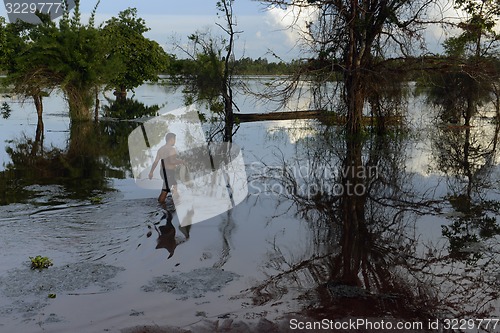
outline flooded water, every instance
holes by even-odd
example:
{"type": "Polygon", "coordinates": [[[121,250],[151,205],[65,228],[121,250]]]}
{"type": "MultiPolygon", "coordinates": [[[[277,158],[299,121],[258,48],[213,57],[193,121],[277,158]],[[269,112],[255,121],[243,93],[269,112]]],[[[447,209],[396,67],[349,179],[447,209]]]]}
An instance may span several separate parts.
{"type": "MultiPolygon", "coordinates": [[[[169,328],[208,332],[225,330],[238,332],[311,331],[313,327],[318,331],[391,331],[421,332],[442,330],[499,331],[494,325],[500,317],[498,297],[500,289],[500,180],[497,127],[487,107],[473,120],[473,127],[447,126],[436,121],[435,110],[424,103],[422,97],[411,97],[408,102],[409,114],[403,125],[393,128],[386,137],[367,134],[362,140],[348,140],[339,126],[327,126],[315,120],[273,121],[241,124],[233,140],[242,148],[250,191],[246,199],[232,210],[190,227],[182,227],[175,213],[167,216],[155,200],[160,192],[136,187],[131,171],[127,141],[128,134],[147,118],[130,121],[101,120],[100,124],[70,124],[63,97],[56,94],[45,100],[43,142],[36,138],[37,117],[32,104],[8,100],[13,110],[9,119],[0,119],[0,141],[5,148],[0,151],[0,252],[0,332],[118,332],[136,327],[169,328]],[[45,270],[30,270],[30,257],[48,256],[55,265],[45,270]],[[360,326],[341,326],[350,322],[360,326]]],[[[135,97],[146,105],[158,104],[162,112],[184,105],[181,93],[159,85],[144,85],[136,90],[135,97]]],[[[239,102],[242,112],[265,112],[273,107],[240,95],[239,102]]],[[[178,185],[181,198],[184,184],[178,185]]]]}

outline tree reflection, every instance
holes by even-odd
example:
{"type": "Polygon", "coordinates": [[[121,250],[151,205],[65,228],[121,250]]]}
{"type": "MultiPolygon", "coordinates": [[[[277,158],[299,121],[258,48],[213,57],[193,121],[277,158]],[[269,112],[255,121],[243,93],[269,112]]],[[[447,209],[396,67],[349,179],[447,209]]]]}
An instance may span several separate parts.
{"type": "Polygon", "coordinates": [[[475,117],[478,111],[478,106],[485,105],[487,109],[493,101],[490,93],[496,89],[493,80],[481,76],[461,73],[452,73],[446,82],[431,89],[431,99],[439,108],[441,119],[448,120],[452,114],[456,122],[463,118],[465,126],[461,127],[440,126],[435,136],[434,145],[434,152],[436,156],[436,169],[445,173],[450,193],[448,198],[452,209],[456,212],[451,225],[443,227],[443,235],[450,240],[450,252],[456,258],[471,261],[476,261],[480,259],[483,251],[481,243],[499,234],[500,230],[495,217],[500,213],[499,204],[486,196],[486,189],[491,185],[491,175],[497,154],[497,146],[499,129],[499,123],[494,127],[484,123],[483,119],[475,117]],[[478,125],[483,125],[478,128],[471,126],[474,122],[478,125]]]}
{"type": "Polygon", "coordinates": [[[500,128],[500,123],[494,126],[468,127],[459,129],[455,128],[443,127],[438,128],[433,144],[436,157],[436,169],[444,173],[448,184],[449,193],[448,198],[453,214],[450,214],[451,224],[443,227],[443,235],[449,239],[450,254],[454,258],[464,260],[468,263],[474,263],[485,257],[490,250],[487,245],[492,246],[491,242],[500,234],[500,226],[496,218],[500,215],[500,204],[490,196],[488,192],[493,182],[492,174],[498,156],[497,145],[500,128]]]}
{"type": "MultiPolygon", "coordinates": [[[[307,221],[313,235],[312,245],[314,253],[313,257],[292,265],[287,274],[307,273],[316,283],[318,291],[323,288],[322,295],[330,294],[330,300],[325,303],[335,303],[338,298],[345,294],[352,295],[341,301],[346,311],[351,311],[356,308],[377,314],[385,302],[390,301],[398,308],[405,307],[403,300],[412,300],[412,307],[417,305],[425,295],[412,295],[410,288],[394,277],[392,264],[407,251],[414,247],[414,242],[406,236],[407,215],[401,206],[407,195],[402,195],[403,187],[403,174],[396,171],[404,168],[402,156],[394,152],[403,152],[400,140],[390,141],[380,137],[375,137],[366,148],[363,141],[351,138],[346,141],[339,132],[327,132],[324,137],[319,137],[303,142],[305,156],[301,156],[294,165],[284,162],[282,175],[275,173],[272,179],[290,190],[283,194],[283,199],[290,200],[297,206],[299,216],[307,221]],[[368,298],[373,300],[372,308],[359,307],[359,301],[368,298]],[[306,173],[296,177],[301,167],[300,163],[309,163],[306,173]]],[[[261,292],[270,285],[256,287],[261,292]]],[[[274,278],[267,281],[271,284],[275,282],[274,278]]],[[[404,313],[404,308],[397,312],[404,313]]]]}
{"type": "MultiPolygon", "coordinates": [[[[67,192],[67,197],[74,199],[83,199],[91,197],[96,193],[108,190],[108,182],[105,176],[106,165],[99,158],[100,147],[99,136],[94,134],[94,123],[86,122],[71,124],[68,146],[64,149],[44,146],[37,135],[34,140],[26,137],[16,140],[11,140],[6,150],[11,160],[6,166],[5,170],[1,172],[3,178],[7,180],[5,189],[8,193],[32,185],[63,185],[67,192]]],[[[30,197],[19,198],[21,202],[27,201],[30,197]]],[[[1,204],[9,203],[13,201],[6,201],[1,204]]]]}
{"type": "Polygon", "coordinates": [[[154,116],[158,115],[158,112],[161,107],[158,105],[147,106],[143,103],[136,100],[132,98],[119,98],[116,100],[106,99],[111,104],[104,106],[104,112],[106,116],[115,118],[120,119],[135,119],[147,116],[154,116]]]}
{"type": "MultiPolygon", "coordinates": [[[[392,137],[374,136],[365,140],[347,136],[335,130],[328,129],[321,135],[298,142],[298,156],[294,162],[285,157],[278,167],[266,167],[258,179],[275,185],[268,188],[279,189],[280,204],[291,204],[295,206],[298,217],[305,220],[312,236],[307,250],[302,253],[272,255],[269,267],[280,271],[253,288],[254,302],[260,304],[279,298],[292,286],[316,291],[315,295],[308,292],[302,297],[316,300],[316,306],[305,306],[308,313],[313,316],[333,318],[373,316],[424,320],[438,316],[458,315],[474,309],[486,315],[490,309],[491,295],[498,293],[498,286],[487,282],[480,289],[483,297],[475,296],[478,280],[485,281],[478,273],[480,266],[468,271],[455,262],[442,244],[423,243],[418,231],[418,221],[421,216],[439,215],[444,202],[416,189],[411,174],[405,171],[407,160],[405,151],[408,143],[403,133],[396,132],[392,137]]],[[[490,256],[490,265],[498,260],[495,256],[490,256]]],[[[490,268],[488,277],[496,276],[490,268]]]]}
{"type": "MultiPolygon", "coordinates": [[[[67,197],[74,199],[88,199],[97,193],[110,190],[109,183],[109,177],[122,179],[131,175],[131,169],[128,151],[128,136],[137,126],[137,122],[113,120],[115,119],[104,120],[99,123],[87,122],[72,122],[69,129],[69,135],[65,147],[48,147],[44,145],[43,136],[43,121],[40,117],[34,139],[25,136],[19,139],[10,141],[6,150],[11,160],[0,174],[0,185],[5,189],[0,204],[6,204],[14,202],[25,202],[37,194],[25,189],[29,185],[63,185],[67,192],[67,197]]],[[[127,99],[108,106],[112,115],[128,115],[134,118],[156,113],[159,106],[150,107],[138,102],[127,99]]]]}

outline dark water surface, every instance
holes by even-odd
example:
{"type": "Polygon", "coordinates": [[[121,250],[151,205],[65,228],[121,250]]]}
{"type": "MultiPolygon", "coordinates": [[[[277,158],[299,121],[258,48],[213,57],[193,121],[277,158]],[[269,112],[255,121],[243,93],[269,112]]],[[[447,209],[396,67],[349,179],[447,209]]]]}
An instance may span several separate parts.
{"type": "MultiPolygon", "coordinates": [[[[35,138],[37,119],[32,104],[13,105],[12,117],[0,120],[1,157],[0,174],[0,332],[113,332],[138,325],[176,326],[189,329],[204,322],[231,320],[252,324],[264,318],[274,322],[296,318],[324,319],[343,321],[363,318],[376,323],[422,323],[423,331],[438,319],[441,325],[454,324],[445,320],[453,318],[477,331],[478,318],[500,318],[498,297],[500,289],[499,240],[500,192],[498,130],[487,111],[475,118],[471,129],[433,122],[433,111],[418,98],[410,99],[406,123],[383,137],[368,135],[362,140],[347,140],[339,127],[328,127],[312,120],[243,123],[233,140],[243,149],[249,184],[249,197],[233,210],[187,228],[180,228],[175,213],[170,224],[155,201],[158,193],[135,186],[128,159],[127,135],[140,123],[132,122],[101,121],[99,125],[87,124],[70,126],[61,95],[46,99],[44,120],[45,132],[43,143],[35,138]],[[30,270],[29,256],[43,255],[52,259],[55,265],[43,271],[30,270]]],[[[135,96],[145,104],[161,104],[166,112],[183,104],[180,94],[167,94],[162,86],[148,85],[138,88],[135,96]]],[[[251,101],[242,99],[243,112],[254,112],[251,101]]]]}

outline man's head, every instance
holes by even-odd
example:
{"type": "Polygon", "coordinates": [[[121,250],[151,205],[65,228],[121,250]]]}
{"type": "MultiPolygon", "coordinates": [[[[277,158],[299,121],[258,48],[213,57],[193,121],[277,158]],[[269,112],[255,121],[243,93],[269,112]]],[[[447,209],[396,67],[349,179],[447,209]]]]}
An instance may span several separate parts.
{"type": "Polygon", "coordinates": [[[172,145],[174,145],[176,140],[176,135],[173,133],[168,133],[167,135],[166,133],[165,139],[166,143],[172,145]]]}

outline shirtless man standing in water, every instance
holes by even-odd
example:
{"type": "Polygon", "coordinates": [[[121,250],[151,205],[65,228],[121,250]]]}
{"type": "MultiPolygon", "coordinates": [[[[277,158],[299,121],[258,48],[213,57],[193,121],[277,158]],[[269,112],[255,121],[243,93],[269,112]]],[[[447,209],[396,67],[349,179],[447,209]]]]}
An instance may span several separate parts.
{"type": "Polygon", "coordinates": [[[154,170],[159,162],[163,160],[166,175],[168,179],[164,179],[164,172],[162,168],[160,170],[160,175],[164,180],[164,184],[160,195],[157,200],[161,203],[165,202],[167,195],[171,191],[174,196],[178,196],[177,189],[177,182],[175,176],[175,169],[177,165],[185,163],[183,161],[177,158],[177,153],[174,147],[176,140],[176,135],[173,133],[168,133],[165,137],[166,144],[159,149],[157,153],[156,158],[152,166],[151,170],[149,174],[149,179],[152,179],[154,170]]]}

